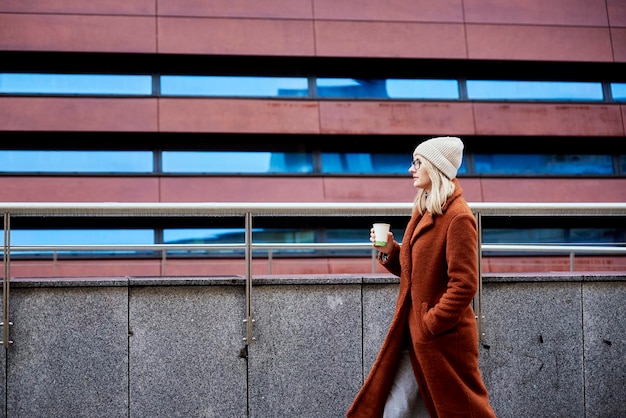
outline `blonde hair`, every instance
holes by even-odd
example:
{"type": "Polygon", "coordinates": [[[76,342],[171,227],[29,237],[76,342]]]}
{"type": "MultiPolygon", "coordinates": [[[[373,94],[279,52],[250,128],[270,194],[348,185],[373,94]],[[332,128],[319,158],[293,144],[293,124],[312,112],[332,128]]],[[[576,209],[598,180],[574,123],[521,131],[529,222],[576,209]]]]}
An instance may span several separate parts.
{"type": "Polygon", "coordinates": [[[428,193],[423,189],[419,189],[414,201],[414,209],[417,209],[420,215],[424,215],[427,210],[434,216],[443,214],[442,208],[447,200],[455,191],[455,185],[452,180],[445,176],[441,171],[436,168],[425,158],[420,158],[421,162],[425,169],[431,181],[431,189],[428,193]]]}

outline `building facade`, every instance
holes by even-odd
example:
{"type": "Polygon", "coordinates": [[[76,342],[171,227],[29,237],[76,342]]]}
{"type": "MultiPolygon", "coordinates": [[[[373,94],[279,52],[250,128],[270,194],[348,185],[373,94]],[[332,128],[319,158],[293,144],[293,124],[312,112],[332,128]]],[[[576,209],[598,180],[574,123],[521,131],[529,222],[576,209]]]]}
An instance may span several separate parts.
{"type": "MultiPolygon", "coordinates": [[[[620,0],[507,1],[503,0],[388,1],[270,0],[264,2],[173,0],[28,2],[9,0],[0,3],[0,180],[0,201],[16,202],[409,202],[415,194],[407,172],[412,150],[423,138],[454,134],[466,142],[465,162],[459,176],[468,202],[626,202],[626,3],[620,0]],[[114,168],[118,158],[132,160],[132,165],[114,168]],[[73,162],[90,160],[85,167],[74,168],[73,162]],[[262,168],[252,168],[261,157],[267,161],[262,168]],[[60,158],[57,166],[48,165],[53,158],[60,158]]],[[[625,243],[626,220],[606,219],[521,220],[512,225],[508,219],[493,220],[485,239],[495,242],[625,243]]],[[[90,258],[51,263],[31,255],[14,261],[16,276],[79,275],[104,262],[90,258]]],[[[360,258],[321,256],[301,262],[289,257],[275,260],[276,273],[335,273],[352,271],[360,258]]],[[[105,220],[95,227],[116,230],[143,230],[154,242],[192,241],[192,234],[182,238],[173,231],[198,228],[168,220],[154,225],[145,220],[105,220]]],[[[306,225],[289,225],[287,233],[271,222],[264,229],[299,242],[337,235],[352,239],[368,226],[359,224],[324,226],[312,222],[306,225]]],[[[159,258],[106,257],[106,274],[162,274],[159,258]]],[[[484,265],[485,271],[524,271],[543,268],[530,258],[492,257],[484,265]]],[[[217,260],[183,259],[171,261],[169,274],[220,272],[217,260]]],[[[24,219],[15,224],[16,232],[49,230],[60,236],[77,226],[24,219]]],[[[588,258],[586,269],[625,270],[620,258],[588,258]]],[[[543,263],[548,270],[567,268],[566,258],[543,263]]],[[[209,225],[227,231],[240,225],[209,225]]]]}

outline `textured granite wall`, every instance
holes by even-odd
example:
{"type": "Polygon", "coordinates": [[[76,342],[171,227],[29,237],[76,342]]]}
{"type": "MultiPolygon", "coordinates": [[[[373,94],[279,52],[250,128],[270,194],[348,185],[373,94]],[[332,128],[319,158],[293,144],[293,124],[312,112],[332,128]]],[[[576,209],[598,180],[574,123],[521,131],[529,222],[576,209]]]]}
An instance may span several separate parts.
{"type": "MultiPolygon", "coordinates": [[[[328,276],[320,277],[256,277],[252,300],[255,340],[249,347],[244,344],[245,291],[243,278],[114,278],[48,281],[33,279],[13,280],[10,296],[11,338],[14,342],[0,359],[3,375],[0,398],[0,416],[9,417],[342,417],[373,362],[389,325],[397,293],[397,279],[390,276],[328,276]]],[[[481,368],[498,417],[541,416],[601,417],[626,416],[626,325],[623,320],[626,295],[626,275],[582,276],[557,275],[548,277],[485,277],[483,288],[484,336],[480,344],[481,368]]]]}

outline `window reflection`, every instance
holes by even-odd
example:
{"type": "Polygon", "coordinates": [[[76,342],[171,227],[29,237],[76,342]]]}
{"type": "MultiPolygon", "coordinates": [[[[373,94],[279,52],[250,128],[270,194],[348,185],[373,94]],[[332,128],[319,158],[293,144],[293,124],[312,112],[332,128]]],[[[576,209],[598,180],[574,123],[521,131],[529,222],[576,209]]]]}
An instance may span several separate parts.
{"type": "Polygon", "coordinates": [[[459,99],[458,84],[457,80],[428,80],[406,79],[373,79],[329,78],[317,78],[316,83],[318,97],[327,98],[383,98],[406,99],[459,99]]]}
{"type": "MultiPolygon", "coordinates": [[[[229,151],[162,151],[160,159],[161,163],[160,172],[182,174],[297,174],[320,173],[326,174],[407,175],[410,163],[410,153],[394,154],[362,153],[229,151]],[[319,168],[314,168],[313,159],[319,154],[319,168]]],[[[154,151],[101,151],[79,150],[0,150],[0,173],[155,173],[159,172],[159,167],[154,167],[154,151]]],[[[626,173],[626,156],[618,154],[617,166],[613,167],[613,156],[609,154],[598,155],[576,154],[569,155],[553,154],[466,154],[457,174],[494,175],[611,175],[626,173]],[[466,163],[470,159],[474,160],[473,171],[469,172],[466,163]]]]}
{"type": "Polygon", "coordinates": [[[482,80],[467,80],[467,93],[469,99],[482,100],[591,100],[595,101],[603,99],[602,83],[598,82],[560,82],[538,81],[504,81],[482,80]]]}
{"type": "MultiPolygon", "coordinates": [[[[85,74],[16,73],[0,73],[0,94],[132,95],[153,95],[152,84],[153,75],[85,74]]],[[[166,96],[249,97],[278,97],[305,98],[312,97],[309,93],[309,79],[304,77],[252,76],[156,75],[160,84],[160,94],[166,96]]],[[[324,98],[446,100],[457,100],[461,97],[458,79],[366,79],[317,77],[315,81],[317,97],[324,98]]],[[[604,101],[602,82],[493,80],[467,80],[466,85],[468,98],[474,100],[525,100],[604,101]]],[[[612,99],[618,101],[626,101],[626,83],[610,83],[612,99]]]]}
{"type": "Polygon", "coordinates": [[[163,164],[163,172],[168,173],[309,173],[313,171],[312,158],[311,154],[305,153],[259,152],[217,152],[205,151],[201,152],[189,151],[164,151],[162,156],[163,164]]]}
{"type": "Polygon", "coordinates": [[[385,80],[367,80],[344,78],[318,78],[316,82],[317,88],[317,93],[318,97],[324,97],[329,98],[338,97],[342,98],[351,97],[356,98],[360,97],[377,98],[383,98],[387,96],[385,80]]]}
{"type": "Polygon", "coordinates": [[[626,101],[626,83],[611,83],[611,93],[613,100],[618,101],[626,101]]]}
{"type": "Polygon", "coordinates": [[[387,90],[390,98],[423,99],[459,99],[459,88],[457,80],[413,80],[387,79],[387,90]]]}
{"type": "Polygon", "coordinates": [[[572,244],[583,245],[606,244],[618,244],[623,243],[626,232],[624,228],[483,228],[483,243],[488,244],[558,244],[572,244]]]}
{"type": "Polygon", "coordinates": [[[91,94],[114,95],[152,95],[152,80],[150,75],[104,75],[82,74],[35,74],[13,73],[0,73],[0,93],[17,94],[91,94]]]}
{"type": "MultiPolygon", "coordinates": [[[[321,168],[323,173],[349,173],[372,174],[376,173],[385,174],[399,174],[408,175],[408,171],[411,163],[410,158],[410,154],[381,154],[359,153],[321,153],[321,168]]],[[[467,173],[464,161],[458,172],[460,174],[467,173]]]]}
{"type": "Polygon", "coordinates": [[[508,175],[537,175],[541,174],[564,175],[602,175],[613,174],[613,165],[611,155],[570,155],[510,154],[475,154],[474,159],[476,172],[481,174],[508,175]]]}
{"type": "Polygon", "coordinates": [[[248,77],[226,76],[172,76],[162,75],[161,80],[161,95],[199,96],[236,96],[259,97],[308,97],[308,78],[290,77],[248,77]]]}
{"type": "Polygon", "coordinates": [[[216,243],[228,244],[235,243],[240,244],[245,242],[244,236],[245,232],[243,228],[178,228],[174,229],[163,229],[163,242],[167,244],[187,244],[216,243]]]}
{"type": "MultiPolygon", "coordinates": [[[[108,246],[125,245],[150,245],[155,243],[155,229],[11,229],[11,245],[16,246],[51,246],[104,245],[108,246]]],[[[486,244],[562,244],[595,245],[622,244],[626,238],[626,228],[618,227],[558,228],[540,228],[522,227],[500,228],[487,227],[483,229],[482,241],[486,244]]],[[[321,228],[316,229],[308,228],[261,228],[253,229],[253,239],[255,243],[287,244],[294,243],[368,243],[369,237],[366,228],[321,228]]],[[[244,228],[169,228],[163,230],[163,242],[167,244],[244,244],[244,228]]],[[[340,250],[320,249],[293,249],[285,248],[272,250],[273,255],[278,256],[283,255],[318,256],[349,255],[371,256],[371,249],[340,250]]],[[[85,255],[116,256],[127,254],[138,256],[153,256],[155,251],[147,250],[114,249],[100,250],[84,250],[62,249],[56,251],[59,256],[85,255]]],[[[169,255],[196,256],[243,256],[243,249],[235,248],[210,248],[199,250],[168,250],[169,255]]],[[[14,252],[15,257],[28,257],[49,256],[53,252],[34,250],[14,252]]],[[[267,257],[268,250],[257,249],[254,254],[267,257]]],[[[402,231],[396,231],[398,240],[402,240],[402,231]]]]}
{"type": "MultiPolygon", "coordinates": [[[[243,244],[245,241],[245,230],[242,228],[177,228],[173,229],[163,229],[163,236],[164,242],[168,244],[212,244],[216,245],[225,244],[243,244]]],[[[253,241],[256,243],[270,243],[274,244],[295,243],[312,243],[316,242],[316,234],[314,230],[305,228],[299,229],[252,228],[253,241]]],[[[186,253],[192,253],[203,252],[216,254],[214,253],[218,252],[222,254],[228,253],[233,254],[242,254],[244,249],[222,249],[188,250],[180,249],[182,250],[170,250],[167,252],[186,253]]],[[[316,251],[308,249],[304,250],[298,249],[274,249],[272,254],[289,253],[295,252],[302,253],[312,253],[316,251]]],[[[255,254],[267,254],[267,250],[255,250],[255,254]]]]}
{"type": "Polygon", "coordinates": [[[41,172],[86,173],[107,172],[114,173],[148,173],[153,171],[153,155],[151,151],[73,151],[51,150],[0,150],[0,172],[41,172]]]}
{"type": "MultiPolygon", "coordinates": [[[[11,246],[45,246],[68,245],[149,245],[154,243],[154,229],[148,229],[38,229],[28,230],[24,229],[11,229],[11,246]]],[[[37,254],[42,254],[51,253],[51,251],[19,251],[16,255],[37,254]]],[[[91,252],[95,251],[58,250],[57,253],[62,254],[74,254],[91,252]]],[[[134,253],[137,251],[131,250],[103,250],[107,253],[134,253]]]]}
{"type": "Polygon", "coordinates": [[[409,168],[409,164],[407,154],[380,154],[358,153],[321,153],[321,167],[323,173],[375,173],[406,174],[409,168]]]}

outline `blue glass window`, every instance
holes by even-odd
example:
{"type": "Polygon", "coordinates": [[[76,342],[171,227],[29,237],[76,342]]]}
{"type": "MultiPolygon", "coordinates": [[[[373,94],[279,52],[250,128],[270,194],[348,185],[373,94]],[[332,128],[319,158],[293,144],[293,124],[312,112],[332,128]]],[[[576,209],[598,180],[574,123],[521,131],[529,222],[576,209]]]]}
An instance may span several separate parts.
{"type": "MultiPolygon", "coordinates": [[[[483,228],[483,244],[568,244],[591,245],[622,244],[626,236],[626,230],[621,227],[590,228],[483,228]]],[[[40,230],[11,229],[11,246],[102,245],[152,245],[155,241],[155,231],[151,229],[69,229],[40,230]]],[[[319,229],[259,228],[253,230],[253,239],[255,243],[367,243],[369,239],[369,228],[352,229],[338,228],[319,229]]],[[[167,244],[244,244],[244,228],[172,228],[163,230],[163,241],[167,244]]],[[[290,249],[273,249],[273,254],[329,255],[343,253],[369,255],[372,250],[336,250],[290,249]]],[[[114,256],[124,254],[148,255],[153,253],[149,250],[112,249],[102,250],[69,250],[57,250],[58,255],[79,254],[97,254],[114,256]]],[[[243,249],[226,249],[191,250],[187,249],[169,250],[169,254],[181,254],[202,256],[209,255],[242,255],[243,249]]],[[[34,250],[16,251],[11,255],[20,256],[45,255],[53,252],[34,250]]],[[[395,228],[396,239],[401,241],[405,223],[395,228]]],[[[255,255],[266,256],[268,250],[255,249],[255,255]]]]}
{"type": "Polygon", "coordinates": [[[163,242],[167,244],[202,244],[206,243],[223,244],[241,244],[245,242],[245,232],[243,228],[178,228],[174,229],[163,229],[163,242]]]}
{"type": "Polygon", "coordinates": [[[559,175],[609,175],[613,174],[613,163],[610,155],[552,155],[530,154],[474,154],[475,169],[477,174],[516,175],[522,174],[527,175],[540,175],[544,174],[559,175]]]}
{"type": "Polygon", "coordinates": [[[0,78],[0,93],[11,94],[73,94],[96,95],[152,95],[152,78],[148,75],[104,75],[82,74],[39,74],[17,73],[1,73],[0,78]]]}
{"type": "Polygon", "coordinates": [[[381,98],[404,99],[459,99],[458,83],[456,80],[428,80],[406,79],[387,79],[369,80],[345,78],[318,78],[316,81],[318,97],[327,98],[381,98]]]}
{"type": "Polygon", "coordinates": [[[28,150],[0,150],[0,172],[52,172],[75,173],[101,172],[130,173],[147,173],[153,171],[153,155],[151,151],[78,151],[28,150]]]}
{"type": "Polygon", "coordinates": [[[349,97],[353,98],[360,97],[387,97],[385,80],[363,80],[347,78],[317,78],[316,83],[318,97],[342,98],[349,97]]]}
{"type": "Polygon", "coordinates": [[[226,76],[171,76],[163,75],[161,79],[161,95],[193,96],[228,96],[251,97],[308,97],[308,78],[296,77],[248,77],[226,76]]]}
{"type": "MultiPolygon", "coordinates": [[[[408,172],[411,162],[410,154],[381,154],[359,153],[321,153],[322,173],[349,173],[372,174],[398,174],[409,175],[408,172]]],[[[458,172],[460,175],[466,173],[466,169],[464,161],[458,172]]]]}
{"type": "Polygon", "coordinates": [[[459,88],[457,80],[415,80],[387,79],[387,92],[389,98],[400,99],[443,99],[450,100],[459,99],[459,88]]]}
{"type": "MultiPolygon", "coordinates": [[[[217,228],[211,229],[178,228],[174,229],[163,229],[164,242],[171,244],[243,244],[245,241],[245,232],[243,228],[237,228],[223,229],[217,228]]],[[[305,228],[301,229],[286,229],[258,228],[252,230],[254,244],[269,243],[275,244],[294,243],[314,243],[316,235],[314,230],[305,228]]],[[[289,252],[308,253],[313,253],[315,250],[305,249],[281,249],[272,250],[274,254],[289,252]]],[[[212,253],[241,253],[243,249],[208,249],[212,253]]],[[[257,252],[267,254],[267,250],[257,250],[257,252]]],[[[180,252],[187,252],[190,250],[180,250],[180,252]]],[[[200,250],[192,250],[195,252],[200,250]]]]}
{"type": "Polygon", "coordinates": [[[558,101],[571,100],[602,101],[603,97],[602,83],[598,82],[559,82],[537,81],[517,81],[467,80],[467,94],[469,99],[478,100],[553,100],[558,101]]]}
{"type": "Polygon", "coordinates": [[[618,101],[626,101],[626,83],[611,83],[611,93],[613,100],[618,101]]]}
{"type": "MultiPolygon", "coordinates": [[[[81,245],[147,245],[154,244],[154,229],[77,229],[31,230],[11,229],[11,246],[18,246],[81,245]]],[[[15,254],[49,253],[49,251],[38,251],[20,251],[15,254]]],[[[135,250],[130,251],[126,250],[103,250],[108,253],[113,253],[136,252],[135,250]]],[[[69,250],[67,251],[56,251],[59,253],[77,253],[94,252],[92,251],[79,251],[69,250]]]]}
{"type": "Polygon", "coordinates": [[[312,158],[311,154],[305,153],[259,152],[220,152],[170,151],[164,151],[162,156],[163,172],[168,173],[309,173],[313,171],[312,158]]]}
{"type": "Polygon", "coordinates": [[[321,153],[322,173],[375,173],[404,174],[408,173],[410,162],[406,154],[380,154],[358,153],[321,153]]]}
{"type": "Polygon", "coordinates": [[[584,245],[605,244],[614,244],[623,242],[625,230],[618,228],[483,228],[483,243],[488,244],[572,244],[584,245]]]}

